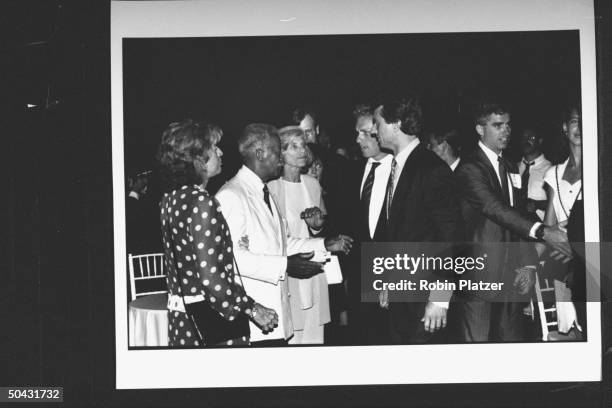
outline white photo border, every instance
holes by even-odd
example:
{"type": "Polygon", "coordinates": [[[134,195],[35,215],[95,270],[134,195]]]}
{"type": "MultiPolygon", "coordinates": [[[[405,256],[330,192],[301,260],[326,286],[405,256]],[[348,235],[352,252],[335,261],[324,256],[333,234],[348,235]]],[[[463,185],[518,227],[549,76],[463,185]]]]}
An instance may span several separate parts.
{"type": "MultiPolygon", "coordinates": [[[[122,389],[286,386],[457,383],[601,381],[601,347],[600,302],[587,303],[588,343],[547,343],[318,347],[163,350],[128,350],[125,227],[122,38],[205,37],[341,34],[579,30],[583,129],[583,169],[585,214],[589,214],[589,222],[585,224],[585,241],[599,243],[599,231],[595,22],[594,7],[591,1],[528,0],[495,2],[489,0],[385,1],[326,0],[226,1],[112,1],[111,6],[111,74],[115,281],[116,388],[122,389]],[[249,375],[233,372],[235,365],[224,363],[229,360],[245,362],[249,375]]],[[[587,245],[587,267],[599,266],[599,251],[587,245]]],[[[587,297],[592,298],[597,287],[589,287],[587,297]]],[[[599,280],[599,272],[588,271],[599,280]]]]}

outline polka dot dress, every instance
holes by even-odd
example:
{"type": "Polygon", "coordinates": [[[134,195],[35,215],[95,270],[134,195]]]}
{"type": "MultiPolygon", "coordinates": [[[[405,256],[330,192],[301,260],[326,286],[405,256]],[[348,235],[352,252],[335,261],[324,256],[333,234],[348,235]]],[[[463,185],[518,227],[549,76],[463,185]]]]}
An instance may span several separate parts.
{"type": "MultiPolygon", "coordinates": [[[[168,294],[180,296],[187,300],[191,296],[203,296],[210,306],[228,320],[234,320],[240,313],[249,312],[254,302],[248,297],[240,284],[234,280],[232,239],[228,227],[216,199],[199,186],[184,186],[180,189],[164,195],[160,203],[160,216],[167,274],[168,294]]],[[[168,310],[168,325],[169,343],[170,347],[204,347],[201,337],[187,314],[179,311],[168,310]]],[[[248,337],[226,341],[222,345],[233,345],[248,344],[248,337]]],[[[206,327],[197,327],[200,331],[205,332],[206,327]]]]}

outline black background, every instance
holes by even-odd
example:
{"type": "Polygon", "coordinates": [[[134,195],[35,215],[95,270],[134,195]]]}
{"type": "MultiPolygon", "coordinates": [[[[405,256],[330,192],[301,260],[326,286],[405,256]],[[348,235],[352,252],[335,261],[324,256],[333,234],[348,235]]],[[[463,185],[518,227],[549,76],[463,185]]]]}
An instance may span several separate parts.
{"type": "MultiPolygon", "coordinates": [[[[65,406],[462,406],[609,406],[612,400],[610,356],[604,358],[604,383],[435,385],[311,387],[187,390],[115,390],[114,297],[110,85],[109,4],[105,2],[20,1],[2,3],[0,43],[2,135],[2,172],[6,194],[1,245],[0,268],[3,280],[0,302],[1,324],[0,386],[48,385],[64,386],[65,406]],[[38,108],[24,110],[26,103],[37,104],[38,108]]],[[[606,2],[596,2],[598,70],[600,209],[602,241],[612,240],[612,161],[607,159],[612,151],[611,123],[612,15],[606,2]]],[[[164,124],[153,114],[142,122],[157,140],[164,124]]],[[[252,118],[244,117],[242,124],[219,118],[229,135],[252,118]]],[[[525,371],[539,363],[532,355],[525,360],[525,371]]],[[[257,368],[246,366],[244,375],[257,376],[257,368]]],[[[283,118],[270,116],[268,120],[281,125],[283,118]]],[[[201,105],[189,105],[196,109],[206,109],[204,98],[201,105]]],[[[126,121],[128,136],[136,133],[126,121]]],[[[160,376],[171,374],[160,367],[160,376]]],[[[343,87],[342,92],[351,95],[352,90],[343,87]]],[[[610,271],[610,265],[602,265],[602,271],[610,271]]],[[[196,86],[184,92],[192,95],[196,86]]],[[[331,130],[343,125],[330,125],[331,130]]],[[[176,62],[188,66],[189,61],[176,62]]],[[[324,66],[318,73],[328,72],[324,66]]]]}
{"type": "Polygon", "coordinates": [[[231,177],[237,168],[236,139],[246,124],[254,122],[271,123],[279,127],[290,124],[292,109],[297,106],[311,106],[318,112],[321,129],[327,133],[334,145],[356,147],[352,108],[359,103],[374,103],[382,98],[417,94],[422,101],[425,127],[455,127],[461,130],[466,148],[476,143],[472,116],[473,107],[482,97],[501,98],[512,108],[514,126],[535,125],[543,128],[547,156],[555,161],[563,158],[559,114],[565,106],[580,98],[579,31],[558,32],[362,35],[333,35],[319,36],[143,39],[123,39],[125,163],[128,174],[152,167],[161,133],[169,123],[189,117],[212,120],[224,129],[223,147],[226,152],[224,178],[231,177]]]}

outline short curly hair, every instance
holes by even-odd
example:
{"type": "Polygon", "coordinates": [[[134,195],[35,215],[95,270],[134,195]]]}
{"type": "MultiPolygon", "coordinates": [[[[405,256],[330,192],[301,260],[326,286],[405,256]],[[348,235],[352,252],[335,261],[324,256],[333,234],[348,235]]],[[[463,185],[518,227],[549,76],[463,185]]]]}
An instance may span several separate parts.
{"type": "Polygon", "coordinates": [[[251,159],[249,157],[254,157],[255,151],[258,148],[265,146],[269,142],[271,138],[278,138],[279,136],[277,128],[272,125],[260,123],[253,123],[246,126],[238,140],[238,149],[240,154],[245,162],[251,159]]]}
{"type": "Polygon", "coordinates": [[[157,155],[157,159],[162,185],[165,192],[171,191],[185,185],[199,184],[203,182],[202,177],[196,173],[193,163],[198,157],[202,157],[205,161],[209,160],[209,155],[214,145],[219,142],[223,134],[222,130],[218,125],[186,119],[180,122],[172,122],[163,133],[157,155]]]}
{"type": "Polygon", "coordinates": [[[502,115],[507,114],[511,114],[509,107],[504,104],[493,101],[481,101],[476,107],[474,117],[475,125],[479,125],[483,126],[486,125],[488,117],[493,114],[502,115]]]}
{"type": "Polygon", "coordinates": [[[400,120],[401,124],[400,130],[405,134],[418,136],[421,134],[423,126],[422,121],[422,110],[420,102],[416,97],[408,97],[402,99],[383,103],[380,113],[381,115],[387,123],[394,123],[400,120]]]}

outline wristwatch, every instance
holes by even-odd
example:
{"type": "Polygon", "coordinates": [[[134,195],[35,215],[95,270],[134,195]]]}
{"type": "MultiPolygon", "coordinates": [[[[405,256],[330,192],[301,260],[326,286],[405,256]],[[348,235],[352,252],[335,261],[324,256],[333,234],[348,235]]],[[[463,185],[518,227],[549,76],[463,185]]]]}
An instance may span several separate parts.
{"type": "Polygon", "coordinates": [[[535,233],[536,238],[539,240],[543,240],[544,234],[545,225],[544,224],[540,224],[536,230],[535,233]]]}

